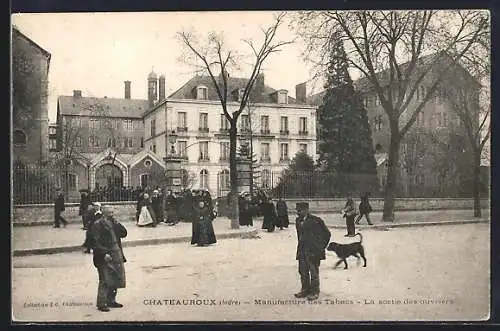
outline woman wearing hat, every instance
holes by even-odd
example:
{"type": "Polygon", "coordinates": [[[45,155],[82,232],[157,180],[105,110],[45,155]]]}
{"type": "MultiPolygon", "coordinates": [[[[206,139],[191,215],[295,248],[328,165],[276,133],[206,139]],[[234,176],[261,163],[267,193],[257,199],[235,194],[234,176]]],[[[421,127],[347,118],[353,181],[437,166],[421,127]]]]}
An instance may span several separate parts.
{"type": "Polygon", "coordinates": [[[208,205],[203,197],[199,197],[198,200],[198,205],[196,209],[197,219],[193,222],[197,224],[193,229],[193,234],[191,244],[197,244],[197,246],[206,246],[217,242],[214,231],[212,223],[213,219],[214,219],[213,214],[208,205]]]}

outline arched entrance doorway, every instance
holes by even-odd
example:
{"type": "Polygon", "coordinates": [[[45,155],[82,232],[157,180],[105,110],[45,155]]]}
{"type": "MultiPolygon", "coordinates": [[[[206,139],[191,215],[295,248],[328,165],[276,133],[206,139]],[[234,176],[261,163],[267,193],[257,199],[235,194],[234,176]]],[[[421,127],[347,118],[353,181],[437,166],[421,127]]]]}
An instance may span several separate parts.
{"type": "Polygon", "coordinates": [[[105,164],[97,168],[95,176],[95,183],[96,187],[119,188],[123,188],[123,175],[119,167],[115,165],[111,164],[105,164]]]}

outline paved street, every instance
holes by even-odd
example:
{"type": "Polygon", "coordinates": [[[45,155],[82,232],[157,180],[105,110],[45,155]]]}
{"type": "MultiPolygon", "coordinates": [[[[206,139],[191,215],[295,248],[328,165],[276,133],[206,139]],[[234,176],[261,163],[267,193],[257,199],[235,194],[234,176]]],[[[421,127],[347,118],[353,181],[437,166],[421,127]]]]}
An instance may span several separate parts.
{"type": "MultiPolygon", "coordinates": [[[[309,320],[323,321],[390,320],[475,320],[488,318],[489,306],[490,259],[489,254],[490,231],[488,223],[387,229],[363,229],[368,266],[357,265],[355,257],[349,259],[349,270],[331,269],[337,258],[329,251],[320,271],[322,292],[318,301],[311,303],[295,299],[293,295],[300,287],[295,257],[296,237],[294,227],[273,233],[259,232],[260,239],[223,239],[213,246],[201,248],[184,243],[126,248],[127,288],[119,291],[118,300],[126,306],[104,314],[95,309],[97,273],[92,264],[92,257],[77,252],[52,255],[13,257],[13,316],[15,320],[36,321],[156,321],[309,320]]],[[[343,229],[331,229],[335,241],[345,241],[343,229]]]]}

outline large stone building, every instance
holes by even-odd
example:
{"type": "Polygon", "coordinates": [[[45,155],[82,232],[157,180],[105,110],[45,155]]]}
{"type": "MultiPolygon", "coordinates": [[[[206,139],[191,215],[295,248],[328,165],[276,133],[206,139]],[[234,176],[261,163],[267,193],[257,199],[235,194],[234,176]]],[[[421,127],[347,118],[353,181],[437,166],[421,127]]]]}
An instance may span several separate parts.
{"type": "Polygon", "coordinates": [[[51,54],[13,26],[12,33],[12,126],[12,131],[13,161],[17,168],[23,168],[28,165],[41,164],[47,161],[49,136],[48,129],[49,122],[48,115],[48,78],[51,54]]]}
{"type": "MultiPolygon", "coordinates": [[[[225,117],[214,86],[209,76],[195,76],[167,98],[162,99],[144,114],[145,146],[162,157],[173,154],[180,156],[183,160],[183,168],[188,172],[187,177],[192,179],[196,187],[205,188],[219,195],[226,193],[229,189],[229,123],[225,117]]],[[[308,105],[289,96],[286,90],[277,90],[265,85],[263,73],[257,78],[255,87],[251,94],[249,105],[240,116],[238,131],[238,146],[252,142],[253,150],[259,164],[260,176],[255,180],[259,187],[270,188],[276,184],[280,173],[287,167],[290,161],[299,150],[303,150],[314,158],[316,154],[316,107],[308,105]]],[[[248,79],[227,76],[230,99],[227,112],[231,113],[239,108],[241,97],[248,79]]],[[[160,84],[160,94],[165,85],[160,84]]]]}
{"type": "MultiPolygon", "coordinates": [[[[148,75],[148,100],[130,99],[131,82],[125,82],[125,99],[84,97],[77,89],[72,96],[59,96],[57,109],[58,143],[57,152],[71,159],[68,176],[70,196],[77,196],[78,190],[85,188],[130,186],[134,187],[161,185],[166,170],[164,158],[173,153],[183,159],[182,165],[187,185],[196,188],[207,188],[215,195],[225,194],[229,185],[229,146],[228,123],[222,115],[222,110],[209,77],[196,76],[167,98],[165,94],[165,75],[158,76],[153,72],[148,75]]],[[[300,85],[297,91],[302,97],[301,102],[289,96],[287,90],[276,90],[264,85],[264,76],[260,75],[252,92],[249,109],[240,116],[239,145],[243,139],[248,142],[250,136],[261,167],[260,185],[266,187],[273,185],[271,174],[282,171],[300,148],[313,157],[316,153],[316,107],[305,104],[305,91],[301,94],[300,85]]],[[[246,83],[245,79],[230,77],[230,89],[233,99],[229,104],[230,112],[239,104],[238,100],[246,83]]]]}
{"type": "MultiPolygon", "coordinates": [[[[480,84],[459,65],[453,65],[441,81],[437,88],[418,115],[417,119],[401,143],[400,154],[400,166],[398,195],[402,196],[406,195],[423,196],[459,194],[470,178],[465,178],[463,170],[456,162],[467,148],[467,139],[463,124],[453,110],[450,97],[457,86],[465,87],[479,109],[479,94],[480,84]]],[[[373,86],[367,78],[361,78],[354,82],[355,89],[361,93],[364,105],[367,110],[368,119],[372,130],[372,138],[378,169],[379,184],[381,192],[386,184],[387,161],[390,139],[390,130],[387,115],[373,86]]],[[[420,105],[437,79],[439,69],[449,65],[446,57],[440,57],[423,78],[409,103],[405,112],[400,116],[400,128],[405,124],[418,105],[420,105]]],[[[422,71],[430,63],[435,60],[435,55],[424,57],[418,61],[422,71]]],[[[324,91],[310,97],[309,102],[319,106],[323,101],[324,91]]],[[[387,93],[389,89],[387,83],[387,73],[382,71],[379,75],[382,86],[387,93]]],[[[393,89],[393,97],[397,99],[397,92],[393,89]]]]}

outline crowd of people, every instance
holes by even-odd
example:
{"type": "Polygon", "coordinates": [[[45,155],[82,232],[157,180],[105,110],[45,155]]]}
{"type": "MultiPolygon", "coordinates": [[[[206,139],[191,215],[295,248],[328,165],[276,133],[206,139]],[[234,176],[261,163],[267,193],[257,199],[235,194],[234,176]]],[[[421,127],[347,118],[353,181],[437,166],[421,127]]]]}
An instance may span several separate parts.
{"type": "MultiPolygon", "coordinates": [[[[103,207],[100,202],[96,202],[87,190],[82,190],[79,212],[82,218],[83,227],[86,231],[83,247],[85,253],[93,253],[93,263],[97,270],[99,278],[97,300],[97,308],[105,313],[112,308],[124,307],[115,300],[118,290],[126,285],[124,264],[126,260],[122,248],[121,239],[127,237],[127,230],[114,216],[113,209],[103,207]]],[[[203,247],[217,242],[212,222],[217,216],[217,206],[213,202],[209,192],[205,190],[187,190],[177,193],[167,190],[165,196],[159,187],[152,190],[148,189],[137,191],[136,225],[142,227],[155,227],[161,222],[174,225],[181,221],[191,222],[192,226],[191,244],[203,247]]],[[[316,300],[319,295],[319,269],[320,261],[325,259],[325,250],[331,236],[330,232],[322,219],[311,214],[307,202],[296,203],[297,218],[295,224],[298,240],[296,258],[298,264],[301,281],[301,290],[294,296],[298,298],[306,297],[310,300],[316,300]]],[[[262,228],[272,233],[277,227],[281,230],[289,227],[289,221],[287,203],[280,197],[276,202],[264,195],[259,196],[258,211],[253,208],[256,204],[251,194],[244,193],[239,196],[239,225],[244,226],[253,226],[253,217],[263,214],[262,228]]],[[[358,212],[353,199],[349,197],[341,213],[346,219],[347,236],[355,236],[355,224],[359,224],[362,217],[366,217],[368,224],[372,225],[369,215],[372,210],[369,201],[369,193],[362,194],[358,212]]],[[[58,191],[55,203],[55,227],[59,227],[61,222],[65,226],[68,222],[60,215],[64,209],[64,195],[58,191]]]]}

